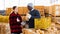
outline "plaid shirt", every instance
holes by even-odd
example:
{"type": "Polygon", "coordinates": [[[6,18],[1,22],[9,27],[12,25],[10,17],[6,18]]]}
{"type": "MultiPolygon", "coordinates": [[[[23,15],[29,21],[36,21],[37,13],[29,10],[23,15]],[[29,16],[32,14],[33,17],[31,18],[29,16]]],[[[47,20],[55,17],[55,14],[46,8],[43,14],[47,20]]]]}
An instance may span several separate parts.
{"type": "Polygon", "coordinates": [[[16,14],[13,12],[12,12],[9,17],[9,21],[10,25],[11,33],[16,33],[14,32],[19,33],[17,32],[21,33],[22,32],[22,28],[21,25],[22,19],[20,15],[18,13],[16,14]],[[21,22],[17,22],[17,17],[20,21],[21,22]]]}

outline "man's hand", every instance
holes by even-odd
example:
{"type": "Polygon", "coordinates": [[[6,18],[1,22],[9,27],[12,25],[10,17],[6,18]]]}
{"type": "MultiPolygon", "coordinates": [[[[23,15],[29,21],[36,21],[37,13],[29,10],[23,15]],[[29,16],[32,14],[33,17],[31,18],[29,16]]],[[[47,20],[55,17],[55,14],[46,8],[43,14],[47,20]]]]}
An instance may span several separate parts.
{"type": "Polygon", "coordinates": [[[28,14],[25,16],[29,19],[32,17],[30,16],[32,15],[28,14]]]}
{"type": "Polygon", "coordinates": [[[31,17],[31,15],[27,13],[26,18],[28,22],[31,17]]]}

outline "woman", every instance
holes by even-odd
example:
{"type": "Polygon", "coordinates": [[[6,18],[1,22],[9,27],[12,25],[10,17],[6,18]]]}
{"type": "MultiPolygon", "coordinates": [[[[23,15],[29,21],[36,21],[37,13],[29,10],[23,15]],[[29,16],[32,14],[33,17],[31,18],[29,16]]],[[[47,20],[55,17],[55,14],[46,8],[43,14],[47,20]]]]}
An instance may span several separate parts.
{"type": "Polygon", "coordinates": [[[22,33],[22,29],[21,25],[22,19],[20,15],[18,13],[18,8],[15,6],[13,6],[13,12],[10,14],[9,19],[10,26],[11,32],[11,34],[18,34],[22,33]]]}

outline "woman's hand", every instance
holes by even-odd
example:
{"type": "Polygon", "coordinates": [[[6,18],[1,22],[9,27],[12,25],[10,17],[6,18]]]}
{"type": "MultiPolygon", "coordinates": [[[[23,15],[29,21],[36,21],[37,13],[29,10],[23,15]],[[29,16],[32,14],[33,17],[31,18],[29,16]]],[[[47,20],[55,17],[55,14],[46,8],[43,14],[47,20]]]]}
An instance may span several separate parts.
{"type": "Polygon", "coordinates": [[[17,17],[17,22],[21,22],[20,21],[17,17]]]}

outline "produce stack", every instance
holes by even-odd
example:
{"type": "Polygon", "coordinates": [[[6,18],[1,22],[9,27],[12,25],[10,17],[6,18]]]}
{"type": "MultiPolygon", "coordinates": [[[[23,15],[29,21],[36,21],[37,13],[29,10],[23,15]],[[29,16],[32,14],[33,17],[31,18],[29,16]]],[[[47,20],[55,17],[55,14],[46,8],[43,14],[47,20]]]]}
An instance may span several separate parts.
{"type": "Polygon", "coordinates": [[[43,31],[39,29],[38,30],[32,29],[23,29],[23,34],[44,34],[44,31],[43,31]]]}
{"type": "Polygon", "coordinates": [[[45,33],[46,34],[46,32],[50,34],[58,34],[59,31],[58,30],[55,25],[55,23],[52,23],[50,27],[49,27],[45,33]]]}
{"type": "Polygon", "coordinates": [[[12,34],[10,32],[10,28],[8,23],[0,23],[0,34],[12,34]]]}
{"type": "Polygon", "coordinates": [[[35,19],[35,29],[46,29],[50,27],[51,23],[51,18],[49,17],[45,17],[47,18],[43,17],[39,19],[35,19]]]}
{"type": "Polygon", "coordinates": [[[3,23],[8,23],[9,21],[9,16],[4,16],[0,15],[0,22],[3,23]]]}

